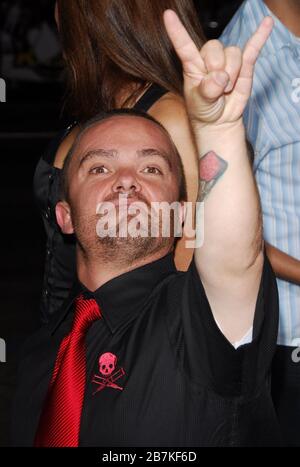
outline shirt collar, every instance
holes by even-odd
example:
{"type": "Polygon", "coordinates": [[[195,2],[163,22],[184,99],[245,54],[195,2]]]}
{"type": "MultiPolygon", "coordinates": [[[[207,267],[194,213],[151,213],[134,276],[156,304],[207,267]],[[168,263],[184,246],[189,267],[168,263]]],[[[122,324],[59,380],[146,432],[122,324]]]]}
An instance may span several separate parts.
{"type": "Polygon", "coordinates": [[[262,55],[275,54],[284,47],[289,47],[294,48],[300,47],[300,41],[272,12],[262,0],[248,0],[245,5],[245,12],[244,16],[247,23],[247,27],[249,27],[249,36],[254,33],[257,28],[265,16],[271,16],[274,20],[275,24],[272,32],[261,53],[262,55]]]}
{"type": "Polygon", "coordinates": [[[58,317],[51,326],[52,334],[57,330],[60,325],[65,319],[69,312],[73,311],[73,304],[75,299],[79,294],[83,294],[87,298],[94,298],[97,302],[99,306],[103,317],[111,332],[114,333],[120,325],[133,319],[144,307],[153,289],[171,274],[177,272],[174,260],[174,254],[170,253],[162,258],[116,277],[103,285],[94,292],[91,292],[77,281],[74,285],[67,300],[64,304],[58,317]]]}

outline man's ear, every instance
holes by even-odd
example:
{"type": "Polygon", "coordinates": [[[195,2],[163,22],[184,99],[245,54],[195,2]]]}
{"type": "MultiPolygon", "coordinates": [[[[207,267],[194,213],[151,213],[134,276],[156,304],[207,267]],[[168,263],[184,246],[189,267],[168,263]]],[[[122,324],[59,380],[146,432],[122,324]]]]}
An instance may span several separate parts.
{"type": "Polygon", "coordinates": [[[68,203],[64,201],[59,201],[61,202],[58,202],[55,209],[56,211],[56,216],[57,222],[61,229],[64,234],[73,234],[74,232],[73,223],[72,223],[70,207],[68,203]]]}

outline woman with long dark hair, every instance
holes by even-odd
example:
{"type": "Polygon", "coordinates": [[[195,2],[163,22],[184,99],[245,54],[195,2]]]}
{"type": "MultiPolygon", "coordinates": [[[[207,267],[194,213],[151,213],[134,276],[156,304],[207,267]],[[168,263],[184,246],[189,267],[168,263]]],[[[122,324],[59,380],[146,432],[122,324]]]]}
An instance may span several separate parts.
{"type": "MultiPolygon", "coordinates": [[[[187,197],[191,202],[196,199],[198,183],[196,155],[183,99],[183,86],[182,67],[164,28],[163,13],[166,9],[172,9],[177,13],[196,45],[201,48],[205,40],[192,0],[58,0],[56,6],[56,17],[60,34],[68,79],[67,106],[75,122],[52,143],[38,164],[35,176],[35,190],[37,199],[41,208],[47,234],[47,253],[42,304],[43,319],[47,321],[48,317],[57,311],[67,296],[75,276],[75,244],[72,238],[63,235],[56,224],[55,213],[55,206],[59,198],[60,172],[65,158],[79,129],[79,123],[94,115],[101,110],[110,110],[114,108],[134,108],[148,113],[159,121],[169,132],[182,158],[187,182],[187,197]]],[[[178,269],[186,270],[194,251],[185,247],[183,238],[177,244],[175,258],[178,269]]]]}

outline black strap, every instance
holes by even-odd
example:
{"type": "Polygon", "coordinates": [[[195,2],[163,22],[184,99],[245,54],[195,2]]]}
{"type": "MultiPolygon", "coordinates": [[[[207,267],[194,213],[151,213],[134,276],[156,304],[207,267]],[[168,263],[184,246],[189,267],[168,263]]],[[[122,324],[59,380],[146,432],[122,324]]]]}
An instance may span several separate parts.
{"type": "Polygon", "coordinates": [[[137,102],[134,107],[135,110],[146,112],[150,109],[152,105],[156,102],[164,95],[168,92],[167,90],[163,88],[156,84],[152,84],[143,95],[137,102]]]}

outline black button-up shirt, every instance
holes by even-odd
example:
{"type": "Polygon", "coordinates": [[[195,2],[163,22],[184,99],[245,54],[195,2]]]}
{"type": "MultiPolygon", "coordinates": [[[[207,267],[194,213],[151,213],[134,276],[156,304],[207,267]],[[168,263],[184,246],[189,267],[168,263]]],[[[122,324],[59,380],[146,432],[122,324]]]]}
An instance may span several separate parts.
{"type": "Polygon", "coordinates": [[[80,292],[95,298],[101,308],[102,318],[91,326],[86,336],[87,354],[86,390],[81,421],[80,446],[181,447],[252,445],[276,445],[279,441],[276,420],[269,391],[268,376],[276,341],[278,317],[278,306],[276,282],[266,259],[255,311],[253,342],[235,350],[222,334],[215,322],[194,262],[186,273],[176,271],[172,253],[161,259],[115,278],[102,286],[94,294],[79,286],[75,287],[59,318],[45,326],[30,338],[24,349],[18,379],[18,388],[14,404],[12,437],[14,446],[32,446],[60,343],[72,326],[74,297],[80,292]]]}

